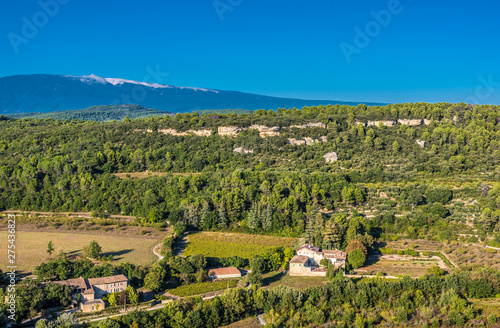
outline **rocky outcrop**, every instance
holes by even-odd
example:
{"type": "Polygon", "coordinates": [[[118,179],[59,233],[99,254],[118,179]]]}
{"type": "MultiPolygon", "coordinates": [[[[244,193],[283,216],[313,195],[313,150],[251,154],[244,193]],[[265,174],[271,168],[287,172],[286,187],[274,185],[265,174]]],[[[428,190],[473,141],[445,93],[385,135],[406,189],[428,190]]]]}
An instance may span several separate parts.
{"type": "Polygon", "coordinates": [[[238,147],[233,150],[233,152],[236,152],[242,154],[246,154],[255,152],[251,149],[249,150],[242,147],[238,147]]]}
{"type": "Polygon", "coordinates": [[[250,129],[255,129],[259,131],[259,136],[263,138],[274,136],[278,136],[281,129],[281,128],[277,126],[269,127],[261,125],[253,125],[248,128],[250,129]]]}
{"type": "Polygon", "coordinates": [[[395,121],[389,120],[387,121],[369,121],[367,122],[367,126],[379,126],[381,122],[384,126],[386,126],[390,127],[395,125],[398,123],[395,121]]]}
{"type": "Polygon", "coordinates": [[[423,122],[424,125],[430,125],[431,124],[431,120],[427,119],[424,119],[423,122]]]}
{"type": "Polygon", "coordinates": [[[337,153],[335,152],[330,152],[332,153],[328,153],[323,156],[327,164],[328,163],[332,163],[337,161],[338,159],[337,153]]]}
{"type": "Polygon", "coordinates": [[[421,140],[416,139],[418,140],[416,140],[417,145],[418,145],[422,148],[426,147],[425,146],[425,141],[421,140]]]}
{"type": "Polygon", "coordinates": [[[414,126],[418,126],[422,125],[422,119],[398,119],[398,123],[404,125],[414,126]]]}
{"type": "Polygon", "coordinates": [[[316,123],[309,123],[301,125],[293,125],[289,127],[292,128],[297,128],[301,129],[308,128],[317,127],[326,129],[326,124],[318,122],[314,122],[316,123]]]}
{"type": "Polygon", "coordinates": [[[301,145],[306,144],[306,141],[304,140],[298,140],[294,138],[289,138],[288,141],[291,145],[301,145]]]}
{"type": "Polygon", "coordinates": [[[288,138],[288,142],[292,145],[312,145],[319,142],[327,142],[327,138],[324,136],[323,136],[318,139],[314,139],[309,137],[305,137],[302,139],[288,138]]]}
{"type": "Polygon", "coordinates": [[[221,136],[235,136],[244,129],[234,126],[227,126],[225,127],[218,127],[218,134],[221,136]]]}
{"type": "Polygon", "coordinates": [[[189,130],[182,132],[180,132],[174,129],[162,129],[164,130],[159,130],[159,132],[166,134],[177,136],[185,136],[190,134],[194,134],[194,135],[207,137],[211,135],[213,131],[205,129],[199,130],[189,130]]]}

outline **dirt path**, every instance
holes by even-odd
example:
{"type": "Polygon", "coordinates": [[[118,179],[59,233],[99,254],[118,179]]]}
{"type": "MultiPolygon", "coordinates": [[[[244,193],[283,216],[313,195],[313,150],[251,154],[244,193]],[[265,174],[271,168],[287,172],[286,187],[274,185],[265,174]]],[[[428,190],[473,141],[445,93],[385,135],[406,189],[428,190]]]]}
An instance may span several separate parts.
{"type": "Polygon", "coordinates": [[[160,261],[165,257],[161,255],[160,252],[163,245],[163,242],[162,242],[154,246],[152,250],[154,254],[158,259],[158,261],[160,261]]]}
{"type": "MultiPolygon", "coordinates": [[[[74,217],[87,218],[91,218],[91,212],[44,212],[30,211],[10,210],[6,210],[1,212],[1,213],[12,214],[26,214],[30,215],[51,216],[63,216],[74,217]]],[[[110,215],[109,218],[113,218],[124,219],[128,221],[132,221],[136,220],[134,216],[117,215],[110,215]]]]}

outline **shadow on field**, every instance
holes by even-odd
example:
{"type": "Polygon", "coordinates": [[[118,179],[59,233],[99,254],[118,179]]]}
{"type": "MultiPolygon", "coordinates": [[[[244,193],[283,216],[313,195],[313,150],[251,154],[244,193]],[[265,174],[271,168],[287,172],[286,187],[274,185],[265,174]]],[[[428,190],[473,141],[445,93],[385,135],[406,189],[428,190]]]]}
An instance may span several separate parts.
{"type": "Polygon", "coordinates": [[[262,281],[262,286],[268,286],[272,283],[276,282],[280,280],[284,277],[285,277],[286,273],[284,271],[282,272],[281,272],[272,276],[264,278],[262,281]]]}
{"type": "Polygon", "coordinates": [[[101,254],[101,256],[106,257],[111,256],[109,255],[113,256],[113,260],[118,260],[122,258],[118,257],[118,256],[122,255],[127,254],[133,251],[133,249],[125,249],[127,250],[122,250],[114,252],[106,252],[101,254]]]}

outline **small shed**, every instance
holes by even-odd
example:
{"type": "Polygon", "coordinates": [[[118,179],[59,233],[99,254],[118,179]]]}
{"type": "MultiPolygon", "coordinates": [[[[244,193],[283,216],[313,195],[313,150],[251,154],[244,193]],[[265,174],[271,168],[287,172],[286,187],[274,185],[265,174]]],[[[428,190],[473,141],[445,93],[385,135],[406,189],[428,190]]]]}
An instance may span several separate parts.
{"type": "Polygon", "coordinates": [[[210,269],[208,273],[210,278],[213,279],[222,279],[233,278],[237,278],[242,276],[240,270],[235,267],[228,267],[224,268],[220,268],[210,269]]]}

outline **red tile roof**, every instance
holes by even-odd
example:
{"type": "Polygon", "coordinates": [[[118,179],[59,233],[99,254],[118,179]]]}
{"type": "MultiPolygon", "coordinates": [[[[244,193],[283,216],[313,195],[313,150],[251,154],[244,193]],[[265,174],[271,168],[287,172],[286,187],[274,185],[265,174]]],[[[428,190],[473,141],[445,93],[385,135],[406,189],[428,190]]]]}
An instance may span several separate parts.
{"type": "Polygon", "coordinates": [[[290,261],[290,263],[296,263],[303,264],[308,261],[309,258],[307,256],[299,255],[295,255],[290,261]]]}
{"type": "Polygon", "coordinates": [[[220,268],[210,269],[209,272],[209,276],[213,276],[232,275],[241,275],[241,273],[237,268],[233,267],[226,267],[224,268],[220,268]]]}

